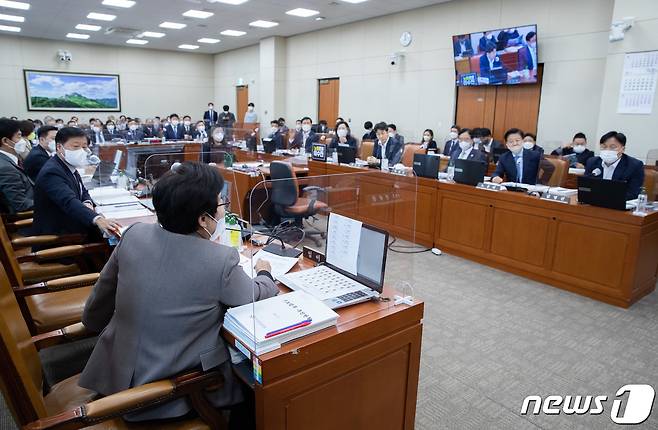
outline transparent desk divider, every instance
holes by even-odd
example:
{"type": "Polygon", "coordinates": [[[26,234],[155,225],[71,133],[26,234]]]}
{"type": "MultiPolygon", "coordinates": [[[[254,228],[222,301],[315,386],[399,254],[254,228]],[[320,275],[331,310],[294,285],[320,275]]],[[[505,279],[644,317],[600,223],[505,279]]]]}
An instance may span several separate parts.
{"type": "MultiPolygon", "coordinates": [[[[348,294],[365,302],[348,305],[349,307],[368,306],[374,311],[394,307],[394,296],[401,295],[413,301],[414,265],[410,257],[390,250],[390,244],[395,243],[394,248],[408,250],[420,247],[416,242],[418,180],[410,171],[396,174],[373,169],[311,161],[306,165],[296,165],[281,157],[244,172],[232,169],[227,179],[233,183],[231,207],[245,221],[243,236],[250,239],[244,244],[243,253],[250,261],[243,261],[247,274],[257,279],[259,261],[269,261],[272,275],[279,281],[280,295],[291,292],[290,286],[313,295],[321,308],[334,307],[339,315],[349,308],[332,299],[342,297],[344,305],[348,294]],[[314,268],[317,263],[301,254],[305,246],[329,256],[325,266],[342,271],[339,277],[324,284],[316,280],[306,287],[294,273],[314,268]],[[404,281],[408,282],[408,287],[399,283],[404,281]],[[365,296],[356,291],[366,291],[365,296]],[[348,285],[355,280],[359,283],[348,285]]],[[[280,323],[294,328],[266,339],[258,337],[271,318],[265,309],[257,304],[261,288],[255,281],[253,285],[252,323],[249,349],[261,354],[281,341],[284,349],[290,337],[312,331],[322,320],[305,323],[306,309],[293,308],[300,316],[299,321],[285,317],[280,323]]]]}

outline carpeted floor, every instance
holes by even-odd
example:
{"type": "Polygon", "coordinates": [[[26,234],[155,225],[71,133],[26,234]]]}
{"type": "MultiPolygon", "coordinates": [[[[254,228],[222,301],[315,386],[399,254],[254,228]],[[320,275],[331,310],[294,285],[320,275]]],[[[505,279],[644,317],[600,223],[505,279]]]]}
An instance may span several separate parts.
{"type": "MultiPolygon", "coordinates": [[[[612,399],[619,388],[626,384],[649,384],[658,390],[658,295],[653,293],[627,311],[449,255],[436,256],[428,252],[420,254],[400,254],[389,251],[386,272],[387,283],[394,285],[406,279],[412,280],[414,295],[425,301],[425,311],[420,382],[415,426],[419,430],[452,429],[601,429],[618,427],[610,419],[612,399]],[[597,416],[554,415],[520,416],[522,401],[528,395],[607,395],[609,400],[604,403],[605,412],[597,416]]],[[[1,429],[15,429],[6,407],[2,405],[0,416],[1,429]]],[[[639,428],[658,428],[658,407],[655,402],[653,415],[639,428]]]]}

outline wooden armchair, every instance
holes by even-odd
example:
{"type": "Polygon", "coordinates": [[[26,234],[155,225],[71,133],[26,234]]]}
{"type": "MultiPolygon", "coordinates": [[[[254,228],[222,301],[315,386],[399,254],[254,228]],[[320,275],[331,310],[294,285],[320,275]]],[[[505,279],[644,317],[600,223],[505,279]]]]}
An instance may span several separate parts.
{"type": "Polygon", "coordinates": [[[0,271],[0,375],[2,392],[17,423],[24,429],[36,430],[47,429],[74,429],[90,427],[97,429],[195,429],[225,429],[226,424],[220,411],[214,408],[205,398],[204,392],[220,388],[223,382],[221,373],[195,371],[136,387],[101,398],[95,393],[78,386],[79,375],[75,375],[54,385],[48,394],[43,395],[42,369],[37,347],[54,344],[83,334],[84,330],[81,324],[36,337],[31,337],[12,292],[8,285],[6,273],[3,267],[0,271]],[[200,417],[172,422],[127,423],[121,417],[126,414],[137,411],[181,397],[188,397],[192,406],[200,417]]]}

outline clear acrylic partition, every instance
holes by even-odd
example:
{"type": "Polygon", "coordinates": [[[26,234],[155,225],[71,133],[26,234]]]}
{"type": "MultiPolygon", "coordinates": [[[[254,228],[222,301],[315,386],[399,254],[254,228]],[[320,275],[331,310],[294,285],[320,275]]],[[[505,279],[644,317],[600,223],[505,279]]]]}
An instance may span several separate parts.
{"type": "MultiPolygon", "coordinates": [[[[375,169],[312,161],[307,164],[291,164],[294,159],[282,157],[245,172],[231,169],[230,177],[237,186],[233,191],[232,209],[246,222],[242,225],[243,237],[250,237],[241,245],[244,269],[252,277],[256,277],[258,260],[269,260],[275,278],[279,279],[293,265],[290,273],[312,268],[315,263],[301,255],[296,258],[290,248],[295,248],[301,253],[305,245],[326,255],[329,214],[339,215],[361,223],[360,229],[350,222],[337,226],[338,215],[333,218],[329,232],[333,262],[343,264],[346,271],[351,272],[356,266],[356,274],[371,280],[373,286],[381,283],[381,260],[377,259],[378,240],[386,251],[384,287],[375,304],[384,308],[395,306],[395,296],[402,296],[413,302],[414,265],[410,251],[428,248],[416,244],[418,216],[417,208],[418,180],[409,169],[394,174],[375,169]],[[388,233],[388,243],[384,243],[383,231],[388,233]],[[269,251],[286,256],[273,255],[269,251]]],[[[252,310],[253,324],[248,330],[251,336],[249,349],[262,353],[267,351],[258,340],[268,315],[258,303],[260,288],[254,281],[252,310]]],[[[286,332],[268,339],[259,339],[266,345],[286,342],[286,332]]],[[[318,298],[326,298],[339,284],[335,282],[326,289],[316,292],[318,298]]],[[[350,307],[373,306],[372,301],[350,305],[350,307]]],[[[282,293],[291,292],[289,288],[279,285],[282,293]]],[[[305,331],[309,327],[302,327],[294,330],[305,331]]],[[[227,229],[233,228],[227,219],[227,229]]]]}

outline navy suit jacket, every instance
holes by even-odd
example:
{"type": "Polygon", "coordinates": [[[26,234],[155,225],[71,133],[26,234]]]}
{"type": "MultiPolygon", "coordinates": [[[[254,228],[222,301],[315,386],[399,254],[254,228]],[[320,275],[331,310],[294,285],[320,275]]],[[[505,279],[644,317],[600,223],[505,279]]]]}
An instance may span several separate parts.
{"type": "Polygon", "coordinates": [[[171,124],[167,125],[164,131],[164,137],[168,140],[183,140],[184,134],[184,128],[183,124],[179,123],[176,130],[175,131],[173,127],[171,124]]]}
{"type": "MultiPolygon", "coordinates": [[[[403,145],[396,139],[390,137],[386,146],[386,157],[388,161],[389,166],[393,166],[401,161],[403,153],[403,145]]],[[[374,143],[373,155],[375,158],[382,159],[381,146],[378,141],[374,143]]]]}
{"type": "Polygon", "coordinates": [[[212,125],[218,122],[218,112],[214,110],[210,111],[208,110],[204,112],[203,121],[208,125],[212,125]]]}
{"type": "MultiPolygon", "coordinates": [[[[637,198],[644,181],[644,165],[641,161],[623,153],[619,162],[612,175],[612,180],[621,181],[625,181],[628,186],[626,196],[626,200],[631,200],[637,198]]],[[[597,156],[589,159],[586,164],[585,175],[602,178],[603,174],[602,159],[597,156]]]]}
{"type": "Polygon", "coordinates": [[[452,152],[457,148],[459,148],[459,143],[458,139],[454,139],[456,140],[449,140],[445,142],[443,150],[443,155],[451,155],[452,152]]]}
{"type": "Polygon", "coordinates": [[[95,232],[98,236],[98,230],[94,227],[93,220],[98,214],[83,204],[84,201],[93,201],[83,184],[78,181],[65,162],[61,160],[59,156],[55,155],[46,162],[37,177],[35,187],[33,229],[34,234],[68,234],[72,233],[89,234],[95,232]]]}
{"type": "Polygon", "coordinates": [[[463,40],[465,40],[465,48],[463,51],[459,40],[460,39],[457,39],[453,42],[454,54],[455,57],[460,56],[465,52],[469,55],[473,55],[474,54],[470,38],[470,36],[463,40]]]}
{"type": "Polygon", "coordinates": [[[275,148],[276,149],[283,149],[283,137],[281,133],[277,131],[277,132],[270,136],[266,137],[270,139],[274,142],[275,148]]]}
{"type": "MultiPolygon", "coordinates": [[[[523,166],[522,183],[532,185],[536,185],[541,156],[539,152],[537,151],[523,149],[523,166]]],[[[492,177],[496,177],[497,176],[503,178],[508,182],[517,182],[517,172],[516,165],[512,151],[501,154],[492,177]]]]}
{"type": "MultiPolygon", "coordinates": [[[[356,139],[352,136],[351,135],[347,135],[346,137],[347,141],[345,144],[346,145],[353,148],[357,148],[357,143],[356,139]]],[[[339,137],[335,136],[329,145],[330,148],[337,148],[339,145],[339,137]]]]}
{"type": "MultiPolygon", "coordinates": [[[[489,65],[489,60],[485,53],[480,58],[480,76],[483,77],[487,77],[487,78],[491,76],[491,69],[489,65]]],[[[503,66],[499,56],[497,55],[495,58],[493,65],[493,69],[503,68],[503,66]]]]}
{"type": "MultiPolygon", "coordinates": [[[[473,161],[479,161],[485,164],[488,162],[487,155],[486,153],[477,149],[473,148],[466,159],[473,161]]],[[[450,161],[455,162],[458,158],[462,151],[461,147],[457,146],[457,147],[450,155],[450,161]]]]}
{"type": "Polygon", "coordinates": [[[143,131],[140,129],[138,129],[134,131],[128,130],[123,133],[123,137],[126,141],[133,142],[131,141],[136,141],[138,142],[143,140],[145,136],[143,131]]]}
{"type": "Polygon", "coordinates": [[[494,35],[487,39],[484,35],[483,37],[481,37],[479,41],[478,48],[480,52],[485,52],[486,48],[487,42],[491,42],[495,45],[497,45],[497,41],[494,35]]]}
{"type": "Polygon", "coordinates": [[[52,156],[39,144],[32,148],[28,156],[25,160],[23,164],[24,171],[32,181],[36,181],[36,179],[40,171],[43,166],[52,156]]]}
{"type": "MultiPolygon", "coordinates": [[[[296,132],[292,142],[289,142],[288,148],[300,148],[304,144],[303,139],[303,131],[299,131],[301,132],[296,132]]],[[[314,143],[319,141],[319,136],[312,130],[310,130],[306,142],[304,146],[305,150],[307,153],[311,151],[311,145],[314,143]]]]}

